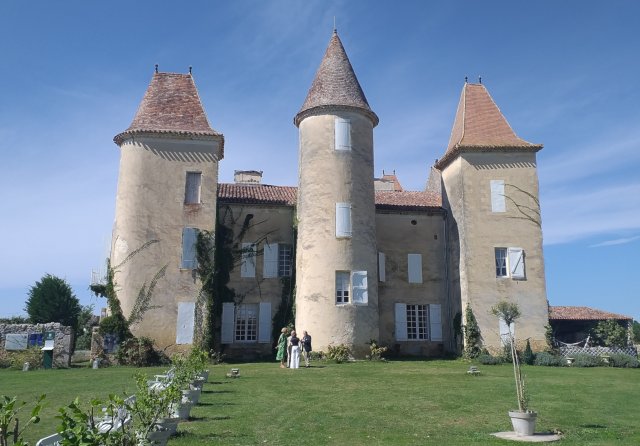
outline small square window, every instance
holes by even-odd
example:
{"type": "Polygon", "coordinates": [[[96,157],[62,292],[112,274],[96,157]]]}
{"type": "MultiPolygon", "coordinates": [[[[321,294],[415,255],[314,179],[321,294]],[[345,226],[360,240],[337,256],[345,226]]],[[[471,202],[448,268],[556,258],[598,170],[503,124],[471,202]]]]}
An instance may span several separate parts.
{"type": "Polygon", "coordinates": [[[350,286],[350,273],[347,271],[336,271],[336,304],[344,304],[349,302],[350,286]]]}
{"type": "Polygon", "coordinates": [[[495,255],[496,273],[496,277],[508,277],[507,260],[507,248],[495,248],[495,255]]]}

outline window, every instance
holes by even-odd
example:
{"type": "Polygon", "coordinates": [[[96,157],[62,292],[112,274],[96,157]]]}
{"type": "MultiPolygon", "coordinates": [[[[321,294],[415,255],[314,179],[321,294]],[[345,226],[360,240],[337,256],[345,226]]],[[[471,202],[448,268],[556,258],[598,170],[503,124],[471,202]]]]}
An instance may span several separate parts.
{"type": "Polygon", "coordinates": [[[395,330],[396,340],[401,341],[421,341],[430,340],[434,342],[439,342],[443,340],[442,333],[441,304],[415,304],[395,303],[395,330]]]}
{"type": "Polygon", "coordinates": [[[271,325],[272,321],[271,306],[271,302],[262,302],[258,304],[243,304],[237,305],[232,302],[224,302],[222,305],[221,332],[221,342],[222,344],[259,342],[258,343],[271,343],[271,325]]]}
{"type": "Polygon", "coordinates": [[[198,228],[187,227],[183,228],[182,241],[182,250],[181,269],[195,269],[197,266],[196,247],[197,237],[199,232],[198,228]]]}
{"type": "Polygon", "coordinates": [[[408,254],[408,283],[422,283],[422,254],[408,254]]]}
{"type": "Polygon", "coordinates": [[[185,193],[185,204],[200,204],[201,180],[202,176],[201,172],[186,172],[185,193]]]}
{"type": "Polygon", "coordinates": [[[351,125],[350,121],[342,118],[335,118],[335,150],[351,150],[351,125]]]}
{"type": "Polygon", "coordinates": [[[505,195],[505,189],[504,180],[490,180],[491,196],[491,208],[492,212],[506,212],[505,195]]]}
{"type": "Polygon", "coordinates": [[[237,305],[236,310],[234,336],[234,341],[257,341],[257,326],[258,306],[254,304],[243,304],[241,305],[237,305]]]}
{"type": "Polygon", "coordinates": [[[336,203],[336,237],[351,237],[352,233],[351,216],[351,203],[336,203]]]}
{"type": "Polygon", "coordinates": [[[292,246],[287,244],[278,244],[278,277],[290,277],[292,273],[292,246]]]}
{"type": "Polygon", "coordinates": [[[380,252],[378,254],[378,269],[379,281],[381,282],[385,282],[386,280],[386,271],[385,264],[386,258],[384,253],[380,252]]]}
{"type": "Polygon", "coordinates": [[[336,304],[343,304],[349,302],[350,282],[350,276],[349,272],[345,271],[336,271],[336,304]]]}
{"type": "Polygon", "coordinates": [[[523,248],[513,247],[507,248],[495,248],[496,277],[510,277],[513,279],[522,280],[526,279],[525,266],[525,257],[523,248]]]}
{"type": "Polygon", "coordinates": [[[195,302],[178,302],[178,310],[176,332],[176,344],[193,344],[195,313],[195,302]]]}
{"type": "Polygon", "coordinates": [[[241,277],[246,278],[251,278],[255,277],[255,268],[256,248],[256,244],[252,243],[242,243],[241,264],[241,277]]]}
{"type": "Polygon", "coordinates": [[[263,275],[265,278],[290,277],[292,273],[292,245],[273,243],[269,244],[265,243],[264,247],[263,266],[263,275]]]}
{"type": "Polygon", "coordinates": [[[407,335],[407,340],[424,340],[428,339],[428,314],[427,305],[406,305],[407,335]]]}

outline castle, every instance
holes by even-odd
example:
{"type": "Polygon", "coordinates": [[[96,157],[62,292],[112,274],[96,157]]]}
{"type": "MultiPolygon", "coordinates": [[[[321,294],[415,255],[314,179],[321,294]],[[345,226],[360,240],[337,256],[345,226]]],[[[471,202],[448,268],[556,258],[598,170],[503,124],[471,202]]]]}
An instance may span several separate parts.
{"type": "Polygon", "coordinates": [[[295,315],[295,326],[312,334],[315,350],[326,350],[329,345],[346,344],[360,358],[367,353],[372,339],[402,355],[431,356],[460,351],[463,341],[460,329],[467,306],[473,310],[486,346],[500,348],[502,335],[513,329],[536,348],[543,347],[548,317],[538,193],[536,154],[543,146],[524,141],[515,134],[483,84],[464,83],[448,146],[425,178],[425,191],[405,191],[394,173],[374,179],[373,130],[379,119],[368,103],[338,35],[334,32],[304,103],[293,120],[299,131],[299,182],[297,188],[262,184],[260,171],[236,171],[234,184],[218,183],[218,164],[224,157],[224,136],[210,127],[191,74],[155,73],[129,128],[114,138],[121,154],[111,257],[112,266],[120,264],[116,275],[123,314],[131,313],[141,288],[166,266],[152,297],[151,307],[134,327],[134,334],[152,337],[160,347],[193,344],[203,331],[210,331],[218,346],[229,355],[243,357],[270,356],[282,322],[295,315]],[[218,294],[209,318],[203,316],[202,283],[198,268],[198,234],[217,229],[214,260],[218,263],[218,294]],[[491,306],[504,299],[518,303],[523,314],[516,327],[508,327],[489,312],[491,306]]]}

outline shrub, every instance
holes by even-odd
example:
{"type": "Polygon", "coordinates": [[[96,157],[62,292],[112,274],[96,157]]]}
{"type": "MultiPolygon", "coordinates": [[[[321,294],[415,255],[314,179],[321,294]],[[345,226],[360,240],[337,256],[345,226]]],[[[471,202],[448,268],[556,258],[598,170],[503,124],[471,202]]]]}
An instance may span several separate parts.
{"type": "Polygon", "coordinates": [[[22,369],[25,362],[29,362],[29,368],[33,370],[34,369],[43,368],[43,353],[40,347],[32,347],[24,350],[10,352],[6,355],[9,359],[10,367],[14,369],[22,369]]]}
{"type": "Polygon", "coordinates": [[[161,352],[154,348],[153,342],[150,338],[144,337],[136,338],[134,337],[121,343],[116,355],[119,364],[141,367],[159,365],[168,363],[168,358],[161,352]]]}
{"type": "Polygon", "coordinates": [[[627,346],[627,329],[624,327],[615,320],[610,319],[608,320],[599,322],[593,331],[594,339],[597,345],[601,345],[610,347],[615,346],[627,346]]]}
{"type": "Polygon", "coordinates": [[[327,359],[335,361],[337,363],[341,363],[347,361],[352,357],[352,353],[348,346],[344,345],[345,344],[341,344],[336,346],[332,345],[328,346],[327,359]]]}
{"type": "Polygon", "coordinates": [[[132,337],[128,324],[125,318],[120,314],[114,314],[101,319],[99,327],[99,334],[103,336],[110,334],[115,335],[120,341],[124,341],[132,337]]]}
{"type": "Polygon", "coordinates": [[[620,354],[611,354],[609,360],[609,364],[614,367],[627,368],[640,368],[640,363],[637,358],[630,355],[624,354],[618,353],[620,354]]]}
{"type": "Polygon", "coordinates": [[[372,339],[369,344],[370,346],[370,354],[365,357],[371,361],[380,361],[384,360],[384,354],[387,352],[388,348],[383,346],[379,346],[376,341],[372,339]]]}
{"type": "Polygon", "coordinates": [[[464,356],[467,358],[477,358],[481,353],[482,339],[481,332],[474,314],[468,303],[465,312],[466,325],[464,327],[465,344],[464,351],[464,356]]]}
{"type": "Polygon", "coordinates": [[[29,293],[25,309],[33,323],[39,323],[58,322],[66,326],[70,326],[76,329],[78,322],[78,316],[81,311],[81,307],[69,284],[65,280],[49,274],[46,274],[30,288],[29,293]]]}
{"type": "Polygon", "coordinates": [[[324,352],[320,351],[311,351],[310,354],[310,359],[314,361],[325,360],[326,358],[326,356],[324,352]]]}
{"type": "Polygon", "coordinates": [[[522,355],[522,362],[528,365],[533,365],[535,359],[535,355],[532,350],[531,348],[529,339],[527,339],[527,341],[525,349],[522,355]]]}
{"type": "Polygon", "coordinates": [[[596,367],[602,365],[600,358],[591,355],[583,354],[575,354],[574,357],[574,361],[571,366],[580,367],[596,367]]]}
{"type": "Polygon", "coordinates": [[[563,365],[563,358],[560,357],[548,352],[540,352],[535,355],[534,361],[534,365],[539,366],[544,366],[557,367],[563,365]]]}
{"type": "Polygon", "coordinates": [[[495,357],[487,353],[484,353],[479,355],[476,359],[478,362],[484,365],[495,365],[500,364],[504,361],[499,357],[495,357]]]}
{"type": "Polygon", "coordinates": [[[1,349],[0,350],[0,369],[7,368],[11,367],[11,361],[10,354],[5,351],[7,350],[1,349]]]}

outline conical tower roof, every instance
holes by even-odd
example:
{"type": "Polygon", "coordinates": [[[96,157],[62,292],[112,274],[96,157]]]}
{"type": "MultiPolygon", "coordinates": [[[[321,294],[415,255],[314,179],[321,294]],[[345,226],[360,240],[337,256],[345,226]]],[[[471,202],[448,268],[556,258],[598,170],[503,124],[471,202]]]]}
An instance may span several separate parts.
{"type": "Polygon", "coordinates": [[[127,135],[151,133],[162,133],[189,136],[221,136],[221,134],[212,129],[207,118],[191,74],[164,73],[155,72],[131,124],[128,129],[114,137],[116,144],[120,145],[127,135]]]}
{"type": "Polygon", "coordinates": [[[537,151],[544,147],[540,144],[533,144],[522,139],[516,135],[483,84],[475,84],[465,83],[462,92],[448,146],[442,158],[434,165],[439,169],[443,168],[456,158],[459,153],[463,152],[512,151],[537,151]]]}
{"type": "Polygon", "coordinates": [[[311,87],[299,112],[294,119],[296,127],[307,116],[315,112],[335,108],[356,109],[366,114],[372,121],[374,126],[378,124],[379,120],[377,116],[371,109],[356,76],[337,32],[335,29],[320,66],[317,71],[311,87]]]}

